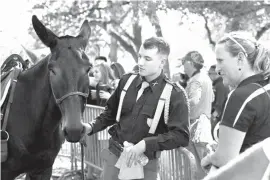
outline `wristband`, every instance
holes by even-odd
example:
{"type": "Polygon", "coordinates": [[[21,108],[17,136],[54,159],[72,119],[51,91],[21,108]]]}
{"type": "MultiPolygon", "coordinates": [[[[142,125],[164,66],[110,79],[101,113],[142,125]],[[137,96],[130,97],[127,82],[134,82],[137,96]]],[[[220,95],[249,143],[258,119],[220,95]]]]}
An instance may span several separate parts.
{"type": "Polygon", "coordinates": [[[265,139],[263,143],[263,150],[269,161],[270,161],[270,137],[266,139],[265,139]]]}

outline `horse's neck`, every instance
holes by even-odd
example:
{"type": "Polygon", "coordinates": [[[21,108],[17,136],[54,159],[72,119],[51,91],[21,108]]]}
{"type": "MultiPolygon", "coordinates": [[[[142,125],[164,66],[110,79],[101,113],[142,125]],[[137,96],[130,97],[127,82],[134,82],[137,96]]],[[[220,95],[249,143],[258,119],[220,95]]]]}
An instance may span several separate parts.
{"type": "Polygon", "coordinates": [[[11,110],[8,124],[10,125],[10,132],[18,136],[25,136],[24,143],[27,145],[32,144],[34,139],[29,136],[36,136],[35,138],[46,137],[44,136],[37,136],[36,131],[37,132],[42,134],[49,129],[48,133],[51,133],[57,128],[61,118],[61,114],[57,106],[53,97],[49,81],[49,77],[47,65],[48,61],[46,58],[26,71],[24,71],[19,75],[14,96],[13,104],[11,110]],[[15,124],[23,124],[24,129],[19,126],[12,126],[15,124]]]}
{"type": "Polygon", "coordinates": [[[18,78],[18,86],[16,89],[18,88],[18,93],[23,93],[24,98],[23,99],[28,101],[29,105],[29,107],[33,108],[37,111],[32,113],[34,113],[39,114],[45,111],[50,101],[52,101],[52,94],[50,85],[49,80],[48,68],[47,67],[48,61],[47,57],[40,62],[26,71],[22,72],[18,78]]]}
{"type": "Polygon", "coordinates": [[[22,72],[18,78],[18,80],[22,86],[21,88],[26,88],[31,90],[29,91],[37,91],[36,93],[43,93],[38,90],[45,88],[46,86],[49,91],[50,87],[49,82],[49,77],[47,65],[48,63],[48,59],[44,59],[26,71],[22,72]]]}

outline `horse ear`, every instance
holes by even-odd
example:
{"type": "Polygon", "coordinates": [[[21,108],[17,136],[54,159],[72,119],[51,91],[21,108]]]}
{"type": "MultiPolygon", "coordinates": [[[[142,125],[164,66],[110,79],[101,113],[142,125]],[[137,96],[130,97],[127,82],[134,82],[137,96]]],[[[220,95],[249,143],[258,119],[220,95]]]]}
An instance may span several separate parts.
{"type": "Polygon", "coordinates": [[[56,45],[57,41],[57,37],[58,38],[52,31],[48,29],[41,23],[37,17],[38,16],[33,15],[32,18],[32,23],[35,31],[42,42],[47,46],[51,48],[52,48],[56,45]]]}
{"type": "Polygon", "coordinates": [[[89,24],[87,20],[85,20],[82,25],[80,29],[80,32],[78,36],[76,36],[82,38],[82,45],[85,49],[87,45],[91,34],[91,29],[89,24]]]}

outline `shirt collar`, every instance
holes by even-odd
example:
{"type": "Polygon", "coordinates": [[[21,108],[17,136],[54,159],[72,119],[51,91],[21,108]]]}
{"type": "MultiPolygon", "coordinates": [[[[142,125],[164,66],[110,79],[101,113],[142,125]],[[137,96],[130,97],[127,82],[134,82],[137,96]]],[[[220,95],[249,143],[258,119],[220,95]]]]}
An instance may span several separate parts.
{"type": "MultiPolygon", "coordinates": [[[[158,77],[150,82],[148,82],[149,84],[149,88],[150,86],[151,91],[155,91],[156,89],[160,89],[160,87],[164,78],[165,78],[165,74],[162,72],[158,77]]],[[[136,83],[136,87],[139,87],[145,79],[144,77],[139,76],[139,78],[138,78],[136,83]]]]}
{"type": "Polygon", "coordinates": [[[247,78],[240,82],[241,83],[237,86],[239,87],[244,86],[251,83],[261,81],[265,79],[264,75],[261,73],[259,74],[253,75],[247,78]]]}

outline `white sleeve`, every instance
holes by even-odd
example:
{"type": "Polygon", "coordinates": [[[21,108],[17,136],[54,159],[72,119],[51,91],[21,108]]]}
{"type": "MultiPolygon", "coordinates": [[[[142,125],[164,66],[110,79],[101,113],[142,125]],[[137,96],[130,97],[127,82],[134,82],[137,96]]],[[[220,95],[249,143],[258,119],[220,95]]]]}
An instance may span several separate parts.
{"type": "Polygon", "coordinates": [[[265,139],[263,143],[263,149],[265,154],[269,160],[270,162],[270,137],[266,139],[265,139]]]}

